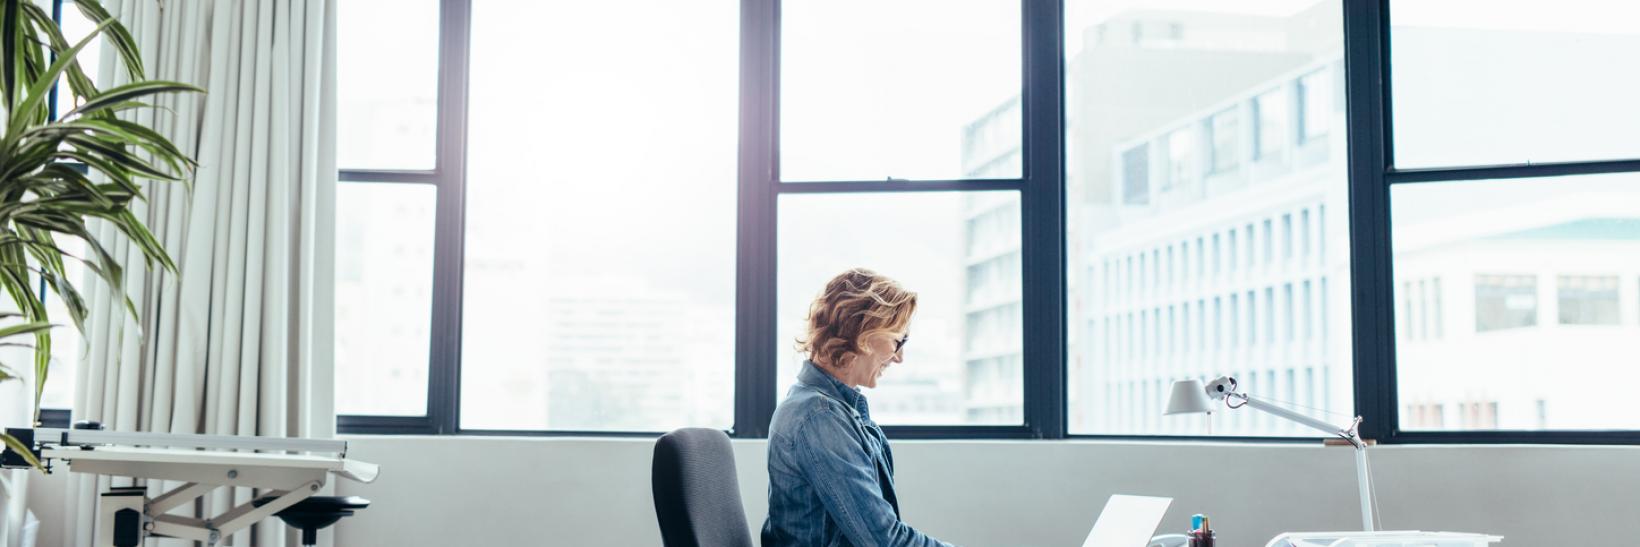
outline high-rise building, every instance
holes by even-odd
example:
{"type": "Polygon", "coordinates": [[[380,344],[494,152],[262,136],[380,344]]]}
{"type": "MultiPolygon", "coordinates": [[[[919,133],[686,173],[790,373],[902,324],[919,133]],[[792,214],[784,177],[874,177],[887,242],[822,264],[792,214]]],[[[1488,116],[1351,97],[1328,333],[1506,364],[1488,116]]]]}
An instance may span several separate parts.
{"type": "Polygon", "coordinates": [[[1405,429],[1617,429],[1632,426],[1632,417],[1612,413],[1602,397],[1591,396],[1590,378],[1620,378],[1632,373],[1640,343],[1640,215],[1635,214],[1631,192],[1584,191],[1411,225],[1396,241],[1395,303],[1401,424],[1405,429]]]}
{"type": "MultiPolygon", "coordinates": [[[[1286,18],[1131,11],[1084,30],[1081,48],[1067,50],[1067,208],[1068,413],[1071,433],[1138,434],[1309,434],[1297,426],[1255,413],[1229,413],[1211,421],[1161,416],[1173,380],[1232,374],[1253,394],[1341,423],[1354,413],[1345,98],[1337,3],[1324,3],[1286,18]]],[[[1625,428],[1561,379],[1620,374],[1640,347],[1640,218],[1622,207],[1634,198],[1620,189],[1575,189],[1522,199],[1498,189],[1456,207],[1396,201],[1394,275],[1401,427],[1412,429],[1625,428]],[[1563,361],[1583,369],[1573,376],[1548,370],[1563,361]],[[1499,375],[1534,379],[1526,382],[1487,382],[1499,375]]],[[[1018,261],[1017,204],[976,198],[967,218],[968,262],[968,415],[1019,417],[1019,399],[985,397],[994,382],[1015,395],[1022,373],[1018,350],[999,352],[983,343],[1019,329],[987,310],[1017,307],[1017,269],[994,273],[1005,260],[1018,261]]],[[[1461,47],[1482,48],[1495,43],[1531,48],[1548,58],[1581,59],[1613,43],[1586,44],[1565,32],[1465,31],[1461,47]]],[[[1020,107],[1012,100],[966,127],[967,176],[983,179],[994,162],[1019,153],[986,146],[1020,107]]],[[[1464,157],[1482,155],[1484,120],[1455,119],[1447,133],[1415,135],[1402,146],[1433,146],[1464,157]]],[[[1396,67],[1402,94],[1451,67],[1435,60],[1404,59],[1396,67]]],[[[1478,100],[1501,105],[1547,93],[1535,80],[1478,100]]],[[[1568,119],[1579,138],[1628,138],[1633,131],[1568,119]]],[[[1448,29],[1398,28],[1397,43],[1438,44],[1448,29]]],[[[1396,113],[1421,120],[1443,115],[1421,101],[1396,113]]]]}
{"type": "MultiPolygon", "coordinates": [[[[1264,397],[1325,412],[1348,408],[1349,338],[1347,307],[1348,265],[1345,217],[1347,200],[1342,139],[1332,138],[1332,127],[1342,127],[1343,104],[1332,91],[1342,80],[1341,61],[1332,59],[1297,67],[1113,146],[1107,199],[1116,222],[1083,232],[1082,246],[1070,262],[1082,289],[1073,295],[1083,305],[1075,323],[1084,357],[1071,374],[1078,387],[1076,426],[1099,433],[1189,433],[1199,424],[1160,416],[1173,380],[1229,374],[1264,397]]],[[[1296,426],[1251,413],[1232,413],[1217,432],[1251,434],[1300,433],[1296,426]]]]}
{"type": "MultiPolygon", "coordinates": [[[[1157,432],[1163,425],[1139,409],[1162,406],[1161,390],[1184,372],[1161,361],[1183,363],[1187,345],[1202,343],[1213,294],[1219,295],[1222,314],[1233,287],[1238,303],[1246,292],[1294,309],[1283,320],[1320,322],[1322,292],[1328,289],[1320,252],[1326,201],[1343,199],[1342,172],[1326,173],[1330,157],[1342,158],[1341,139],[1326,140],[1326,127],[1341,126],[1342,101],[1313,88],[1342,78],[1336,62],[1315,63],[1316,49],[1325,57],[1326,42],[1294,38],[1314,31],[1290,18],[1168,12],[1131,12],[1113,17],[1080,33],[1081,47],[1068,52],[1066,94],[1067,118],[1067,301],[1072,432],[1157,432]],[[1248,224],[1272,237],[1280,228],[1292,239],[1282,264],[1303,264],[1311,270],[1305,279],[1287,277],[1291,270],[1240,268],[1235,283],[1185,285],[1204,273],[1184,268],[1201,268],[1215,233],[1222,240],[1248,224]],[[1276,200],[1254,188],[1285,187],[1290,195],[1276,200]],[[1281,130],[1255,134],[1260,122],[1282,124],[1281,130]],[[1218,156],[1214,157],[1209,127],[1218,123],[1218,156]],[[1262,96],[1278,89],[1286,92],[1278,103],[1262,96]],[[1170,268],[1165,286],[1157,262],[1170,268]],[[1287,127],[1307,124],[1309,133],[1287,127]],[[1185,328],[1199,329],[1186,341],[1185,328]]],[[[1020,324],[1018,196],[981,196],[972,197],[967,220],[967,410],[971,422],[999,416],[1016,422],[1021,414],[1022,353],[1019,347],[991,347],[988,340],[1016,340],[1020,324]]],[[[1004,161],[1018,161],[1019,149],[996,148],[994,136],[1019,125],[1019,102],[1015,98],[967,126],[964,143],[965,176],[984,179],[1004,161]]],[[[1244,366],[1241,372],[1325,382],[1328,369],[1318,357],[1288,365],[1244,366]]],[[[1202,368],[1234,373],[1229,361],[1195,361],[1202,368]]],[[[1332,269],[1348,270],[1341,256],[1332,269]]]]}
{"type": "MultiPolygon", "coordinates": [[[[1020,202],[1016,193],[968,193],[963,202],[964,241],[962,262],[964,267],[962,372],[964,376],[962,421],[966,423],[1020,423],[1023,418],[1021,325],[1023,318],[1021,287],[1020,202]]],[[[962,158],[964,176],[970,178],[1003,178],[1021,172],[1020,130],[1022,126],[1020,101],[1016,96],[965,127],[962,158]]]]}

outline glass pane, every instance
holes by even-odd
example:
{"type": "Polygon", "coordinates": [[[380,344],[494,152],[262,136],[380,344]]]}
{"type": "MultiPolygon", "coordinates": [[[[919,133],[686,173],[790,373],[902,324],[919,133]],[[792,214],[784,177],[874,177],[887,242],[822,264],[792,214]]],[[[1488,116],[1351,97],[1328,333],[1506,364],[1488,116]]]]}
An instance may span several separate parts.
{"type": "Polygon", "coordinates": [[[1633,205],[1640,202],[1640,173],[1540,179],[1394,185],[1391,195],[1396,297],[1397,371],[1402,429],[1413,430],[1519,430],[1636,429],[1626,378],[1631,377],[1640,346],[1640,218],[1633,205]]]}
{"type": "Polygon", "coordinates": [[[345,183],[338,185],[335,308],[336,409],[339,414],[370,415],[425,415],[428,389],[436,188],[427,185],[360,183],[345,183]]]}
{"type": "MultiPolygon", "coordinates": [[[[95,29],[96,25],[82,13],[72,0],[65,0],[62,5],[60,27],[62,35],[69,44],[76,44],[95,29]]],[[[86,46],[76,57],[84,73],[94,81],[99,79],[103,38],[98,38],[86,46]]],[[[57,87],[53,91],[53,100],[56,107],[56,115],[60,116],[77,106],[74,101],[66,76],[59,78],[57,87]]],[[[37,2],[44,4],[40,7],[50,11],[49,2],[37,2]]]]}
{"type": "Polygon", "coordinates": [[[1020,149],[1022,121],[1018,99],[1021,74],[1020,2],[1005,0],[789,0],[782,3],[780,99],[780,168],[783,181],[994,178],[1021,177],[1020,149]]]}
{"type": "MultiPolygon", "coordinates": [[[[52,345],[46,387],[42,394],[41,408],[69,409],[73,406],[78,363],[84,349],[82,335],[74,326],[70,315],[61,298],[48,290],[44,296],[48,315],[54,323],[60,325],[52,330],[52,345]]],[[[83,263],[76,260],[64,260],[64,266],[67,276],[83,294],[88,294],[97,284],[104,283],[100,278],[88,278],[83,263]]],[[[77,256],[85,256],[86,243],[78,238],[55,235],[56,245],[67,253],[77,256]]]]}
{"type": "Polygon", "coordinates": [[[635,3],[473,3],[470,154],[464,281],[462,428],[664,431],[686,426],[729,428],[733,423],[739,9],[736,2],[687,3],[647,0],[635,3]]]}
{"type": "Polygon", "coordinates": [[[1569,0],[1548,6],[1531,0],[1398,0],[1390,2],[1395,164],[1399,167],[1534,163],[1640,157],[1640,140],[1633,131],[1640,121],[1640,72],[1612,65],[1612,59],[1640,59],[1640,8],[1631,3],[1600,0],[1569,0]]]}
{"type": "Polygon", "coordinates": [[[1180,10],[1177,2],[1140,0],[1117,8],[1107,2],[1073,0],[1066,3],[1068,411],[1069,431],[1078,434],[1313,436],[1319,433],[1254,411],[1219,411],[1210,416],[1163,416],[1174,380],[1232,375],[1252,394],[1342,426],[1353,417],[1346,165],[1343,130],[1342,3],[1337,1],[1215,3],[1196,10],[1180,10]]]}
{"type": "Polygon", "coordinates": [[[346,0],[337,6],[338,144],[338,163],[341,169],[431,170],[435,167],[439,54],[439,2],[432,0],[346,0]]]}
{"type": "Polygon", "coordinates": [[[778,362],[777,399],[783,399],[805,357],[792,346],[804,334],[808,306],[829,279],[853,267],[864,267],[893,278],[918,295],[918,304],[902,363],[891,366],[874,389],[866,390],[875,422],[894,425],[927,424],[995,425],[1023,423],[1022,299],[1020,289],[1019,195],[1015,192],[893,194],[783,195],[779,203],[778,343],[782,357],[778,362]]]}

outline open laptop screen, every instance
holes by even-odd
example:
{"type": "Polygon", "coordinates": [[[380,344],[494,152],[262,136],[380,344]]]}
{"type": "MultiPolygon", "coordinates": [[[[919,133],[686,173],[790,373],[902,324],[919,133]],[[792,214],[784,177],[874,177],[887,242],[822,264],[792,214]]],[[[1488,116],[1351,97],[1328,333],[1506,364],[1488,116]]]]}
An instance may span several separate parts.
{"type": "Polygon", "coordinates": [[[1146,547],[1171,502],[1171,498],[1121,495],[1113,495],[1109,499],[1082,546],[1087,547],[1146,547]]]}

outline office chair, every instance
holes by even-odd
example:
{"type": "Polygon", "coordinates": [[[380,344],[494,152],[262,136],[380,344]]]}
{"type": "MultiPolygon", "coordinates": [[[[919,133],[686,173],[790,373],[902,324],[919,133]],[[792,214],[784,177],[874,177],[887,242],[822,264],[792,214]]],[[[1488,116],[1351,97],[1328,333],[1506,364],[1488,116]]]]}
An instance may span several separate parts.
{"type": "Polygon", "coordinates": [[[664,435],[657,440],[652,463],[652,489],[655,507],[664,545],[670,547],[754,547],[741,501],[730,439],[723,431],[703,428],[683,428],[664,435]]]}
{"type": "MultiPolygon", "coordinates": [[[[301,545],[311,547],[315,545],[317,530],[327,527],[344,517],[353,515],[354,511],[365,508],[369,505],[369,500],[355,496],[310,496],[274,514],[289,525],[302,531],[301,545]]],[[[276,496],[269,495],[253,500],[254,505],[259,507],[274,500],[276,496]]]]}

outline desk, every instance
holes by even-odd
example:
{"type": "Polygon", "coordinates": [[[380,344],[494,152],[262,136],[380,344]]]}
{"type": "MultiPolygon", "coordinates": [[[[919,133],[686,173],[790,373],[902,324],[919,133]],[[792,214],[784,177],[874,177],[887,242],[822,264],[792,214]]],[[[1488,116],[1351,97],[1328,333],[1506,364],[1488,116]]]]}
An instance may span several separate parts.
{"type": "Polygon", "coordinates": [[[100,496],[98,506],[99,524],[93,546],[102,547],[139,546],[146,535],[188,539],[213,547],[224,538],[317,493],[333,475],[366,484],[378,478],[379,466],[347,458],[345,441],[232,436],[105,432],[94,430],[39,429],[25,434],[42,462],[65,462],[71,472],[182,482],[156,497],[148,498],[145,487],[113,488],[100,496]],[[222,487],[246,487],[262,489],[272,499],[259,506],[248,500],[217,515],[202,519],[165,514],[222,487]]]}

